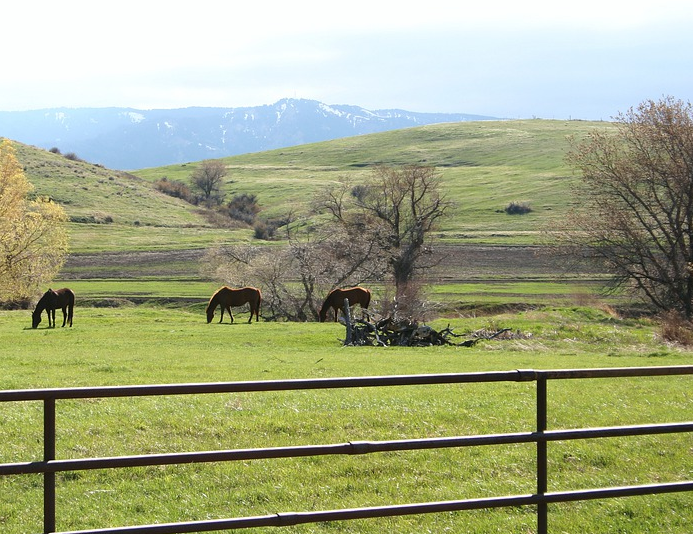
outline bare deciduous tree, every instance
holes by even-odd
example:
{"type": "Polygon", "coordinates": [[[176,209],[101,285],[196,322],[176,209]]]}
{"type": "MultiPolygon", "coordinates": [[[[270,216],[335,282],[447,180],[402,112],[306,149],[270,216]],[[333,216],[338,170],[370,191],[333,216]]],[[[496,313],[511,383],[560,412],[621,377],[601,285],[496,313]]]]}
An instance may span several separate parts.
{"type": "Polygon", "coordinates": [[[222,191],[224,180],[227,174],[227,170],[225,164],[219,160],[204,160],[200,164],[191,175],[191,181],[194,188],[202,193],[202,198],[207,205],[218,204],[223,200],[223,196],[222,191]]]}
{"type": "Polygon", "coordinates": [[[226,284],[235,285],[254,285],[262,288],[263,294],[263,316],[267,319],[301,321],[317,320],[321,304],[329,290],[341,285],[353,285],[382,276],[383,265],[378,256],[373,254],[357,239],[350,239],[333,225],[315,226],[304,219],[295,219],[285,226],[287,244],[283,246],[260,247],[246,246],[219,247],[209,252],[203,263],[207,275],[226,284]]]}
{"type": "Polygon", "coordinates": [[[574,193],[580,207],[570,215],[567,231],[561,233],[562,241],[588,250],[608,268],[619,287],[631,287],[659,310],[678,311],[690,319],[693,315],[693,107],[668,97],[658,101],[646,101],[618,117],[616,133],[596,130],[584,141],[574,147],[567,159],[582,175],[574,193]]]}
{"type": "Polygon", "coordinates": [[[416,272],[432,265],[424,259],[430,258],[432,236],[431,232],[452,207],[452,203],[442,194],[436,169],[432,167],[410,165],[402,167],[379,166],[374,171],[372,180],[366,185],[353,186],[345,182],[324,192],[320,198],[319,206],[329,213],[335,222],[340,224],[345,234],[356,237],[368,246],[371,254],[380,255],[387,264],[395,286],[395,297],[401,304],[413,298],[413,288],[421,286],[413,283],[416,272]]]}

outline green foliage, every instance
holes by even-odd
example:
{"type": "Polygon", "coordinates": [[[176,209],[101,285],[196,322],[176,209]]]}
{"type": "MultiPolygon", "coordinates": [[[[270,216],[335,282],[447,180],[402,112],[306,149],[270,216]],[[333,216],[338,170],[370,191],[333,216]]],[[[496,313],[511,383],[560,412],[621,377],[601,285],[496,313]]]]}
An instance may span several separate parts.
{"type": "Polygon", "coordinates": [[[529,203],[525,202],[516,202],[514,201],[507,205],[505,209],[505,213],[509,215],[521,215],[532,212],[532,209],[529,203]]]}

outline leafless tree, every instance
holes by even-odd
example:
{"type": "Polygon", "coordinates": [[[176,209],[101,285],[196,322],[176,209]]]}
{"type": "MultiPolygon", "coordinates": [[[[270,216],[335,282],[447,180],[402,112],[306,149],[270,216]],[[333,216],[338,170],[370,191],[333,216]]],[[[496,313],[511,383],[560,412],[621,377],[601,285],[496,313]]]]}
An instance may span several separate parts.
{"type": "Polygon", "coordinates": [[[299,321],[318,320],[318,311],[328,291],[339,285],[353,285],[382,276],[383,266],[377,255],[372,254],[357,240],[350,240],[332,225],[314,225],[306,218],[291,217],[291,222],[284,227],[286,245],[266,247],[243,246],[219,247],[211,251],[203,261],[205,274],[221,282],[232,285],[255,285],[263,290],[263,316],[267,319],[299,321]]]}
{"type": "Polygon", "coordinates": [[[693,109],[690,104],[667,97],[659,101],[645,101],[636,108],[617,116],[617,130],[594,130],[585,141],[577,143],[568,155],[568,160],[582,175],[574,193],[579,207],[572,212],[566,230],[560,234],[562,244],[569,244],[589,252],[609,269],[617,286],[631,288],[659,310],[679,312],[689,319],[693,317],[693,109]]]}
{"type": "Polygon", "coordinates": [[[419,286],[413,283],[416,271],[430,267],[432,233],[440,219],[446,215],[453,205],[442,192],[436,169],[428,166],[410,165],[402,167],[380,166],[374,169],[372,180],[364,185],[353,186],[346,182],[327,190],[320,198],[320,205],[343,229],[346,234],[356,237],[367,245],[371,253],[381,256],[387,264],[395,286],[396,299],[402,302],[406,301],[413,288],[419,286]]]}
{"type": "Polygon", "coordinates": [[[225,164],[219,160],[204,160],[200,164],[191,175],[191,181],[194,188],[201,192],[202,199],[207,205],[218,204],[223,200],[223,196],[222,191],[224,180],[227,174],[227,170],[225,164]]]}

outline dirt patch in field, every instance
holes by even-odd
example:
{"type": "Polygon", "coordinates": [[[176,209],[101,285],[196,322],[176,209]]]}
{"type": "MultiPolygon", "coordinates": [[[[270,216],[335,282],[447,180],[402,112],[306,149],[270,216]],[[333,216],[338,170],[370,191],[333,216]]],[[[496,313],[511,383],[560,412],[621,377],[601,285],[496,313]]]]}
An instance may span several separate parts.
{"type": "Polygon", "coordinates": [[[61,279],[117,278],[139,278],[145,276],[198,276],[200,264],[206,250],[196,249],[190,250],[142,251],[95,254],[71,254],[64,265],[61,279]]]}
{"type": "Polygon", "coordinates": [[[449,282],[499,278],[511,280],[515,278],[522,279],[537,277],[566,276],[578,274],[596,274],[595,270],[588,273],[583,266],[579,268],[570,265],[562,258],[550,255],[542,247],[530,246],[491,246],[462,245],[458,246],[440,246],[435,249],[434,258],[438,263],[428,271],[427,277],[449,282]]]}
{"type": "MultiPolygon", "coordinates": [[[[541,247],[523,246],[487,246],[469,245],[449,246],[445,245],[434,248],[434,266],[426,270],[425,277],[432,282],[449,282],[499,278],[506,279],[557,276],[576,274],[575,268],[566,265],[564,260],[544,253],[541,247]]],[[[73,254],[69,256],[61,274],[62,279],[119,278],[137,278],[145,276],[198,276],[205,249],[142,251],[95,254],[73,254]]]]}

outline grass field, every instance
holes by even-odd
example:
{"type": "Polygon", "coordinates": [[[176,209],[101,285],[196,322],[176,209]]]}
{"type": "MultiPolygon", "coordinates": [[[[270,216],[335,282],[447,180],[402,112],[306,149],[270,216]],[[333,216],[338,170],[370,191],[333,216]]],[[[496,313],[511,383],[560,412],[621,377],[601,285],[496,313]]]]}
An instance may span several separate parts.
{"type": "MultiPolygon", "coordinates": [[[[247,323],[247,311],[236,311],[236,324],[206,324],[204,306],[218,284],[200,276],[200,259],[213,243],[253,243],[252,229],[214,229],[195,207],[155,191],[151,184],[159,178],[187,181],[197,163],[142,170],[132,176],[23,146],[17,152],[36,191],[62,202],[70,217],[71,256],[54,286],[71,286],[78,294],[73,328],[30,329],[30,311],[0,311],[0,389],[204,382],[543,369],[693,364],[693,350],[664,342],[653,319],[621,317],[614,311],[623,301],[595,297],[602,273],[571,273],[535,254],[542,230],[564,216],[572,204],[568,192],[573,176],[563,160],[571,137],[613,125],[575,121],[494,121],[423,127],[228,158],[227,194],[256,193],[267,217],[306,206],[313,192],[339,179],[368,180],[371,164],[432,164],[440,170],[444,190],[458,207],[439,232],[443,262],[427,274],[428,294],[439,316],[430,325],[451,328],[465,340],[477,331],[511,330],[511,339],[481,341],[472,347],[386,348],[341,346],[345,328],[336,323],[247,323]],[[502,209],[511,201],[529,202],[534,211],[524,216],[507,216],[502,209]]],[[[59,402],[58,411],[58,458],[71,458],[458,435],[526,431],[534,429],[534,392],[532,384],[489,384],[59,402]]],[[[58,529],[73,530],[135,524],[534,493],[534,450],[530,445],[480,448],[133,469],[66,473],[58,475],[58,529]]],[[[693,476],[693,443],[688,435],[557,443],[549,446],[550,491],[686,480],[693,476]]],[[[549,429],[692,420],[690,378],[608,380],[565,381],[549,387],[549,429]]],[[[629,533],[689,533],[693,524],[693,497],[689,493],[550,506],[550,532],[629,533]]],[[[290,533],[536,533],[534,509],[515,509],[454,513],[290,527],[290,533]]],[[[0,404],[0,463],[41,460],[41,409],[36,403],[0,404]]],[[[0,533],[41,532],[41,478],[29,476],[0,478],[0,533]]]]}
{"type": "MultiPolygon", "coordinates": [[[[245,323],[248,314],[237,312],[237,324],[206,324],[202,309],[164,309],[142,306],[127,308],[77,308],[73,329],[30,329],[29,311],[0,312],[3,371],[0,389],[225,381],[486,371],[495,370],[693,364],[692,352],[660,342],[655,325],[648,320],[618,319],[592,308],[547,308],[490,317],[447,319],[432,324],[441,328],[449,324],[465,340],[476,329],[510,328],[519,334],[514,340],[480,342],[473,347],[387,348],[341,346],[345,328],[334,323],[245,323]]],[[[534,428],[534,393],[532,384],[490,384],[325,391],[309,391],[58,402],[58,459],[222,449],[526,431],[534,428]]],[[[58,528],[63,530],[298,511],[533,493],[533,448],[529,445],[378,454],[359,457],[329,457],[67,473],[58,476],[58,528]]],[[[685,435],[560,443],[550,445],[550,491],[689,479],[693,468],[690,437],[685,435]]],[[[551,385],[549,429],[690,420],[691,397],[690,378],[565,382],[551,385]]],[[[550,506],[551,532],[688,532],[693,521],[693,496],[682,494],[550,506]]],[[[517,509],[456,513],[290,527],[287,532],[535,532],[535,517],[531,509],[517,509]]],[[[39,460],[42,453],[40,405],[28,403],[0,405],[0,462],[39,460]]],[[[41,478],[29,476],[0,479],[0,526],[3,533],[40,532],[41,478]]]]}

